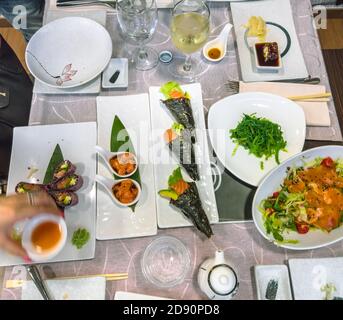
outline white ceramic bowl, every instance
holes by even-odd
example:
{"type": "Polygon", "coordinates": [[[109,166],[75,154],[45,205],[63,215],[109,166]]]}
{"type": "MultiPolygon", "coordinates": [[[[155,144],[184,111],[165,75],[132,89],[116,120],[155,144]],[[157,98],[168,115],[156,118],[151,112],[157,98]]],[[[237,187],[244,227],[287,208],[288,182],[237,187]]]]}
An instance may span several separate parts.
{"type": "Polygon", "coordinates": [[[67,227],[64,218],[51,214],[41,214],[32,218],[25,224],[22,237],[22,247],[26,250],[28,255],[32,261],[45,261],[50,259],[54,257],[61,252],[66,242],[67,238],[67,227]],[[31,240],[32,234],[36,227],[45,222],[53,222],[59,224],[61,228],[61,238],[55,247],[48,251],[41,253],[37,252],[34,247],[31,240]]]}
{"type": "Polygon", "coordinates": [[[66,17],[61,19],[55,20],[47,24],[37,31],[30,40],[26,49],[25,57],[28,68],[34,77],[48,86],[59,88],[70,88],[82,85],[92,80],[96,77],[105,69],[109,62],[112,54],[112,41],[109,34],[105,28],[98,23],[90,19],[82,17],[66,17]]]}

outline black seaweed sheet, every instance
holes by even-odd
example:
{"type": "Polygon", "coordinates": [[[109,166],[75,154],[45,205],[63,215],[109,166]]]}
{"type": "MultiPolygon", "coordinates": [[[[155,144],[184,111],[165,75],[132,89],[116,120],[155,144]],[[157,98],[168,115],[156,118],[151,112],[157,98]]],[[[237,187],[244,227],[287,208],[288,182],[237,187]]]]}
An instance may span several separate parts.
{"type": "Polygon", "coordinates": [[[198,191],[195,183],[193,182],[188,183],[190,186],[183,194],[179,196],[177,200],[170,200],[170,204],[181,210],[185,217],[192,221],[196,228],[203,233],[209,238],[214,234],[212,230],[207,216],[202,206],[198,191]]]}
{"type": "Polygon", "coordinates": [[[195,124],[191,106],[190,101],[188,98],[183,97],[181,98],[174,99],[170,99],[163,101],[163,102],[177,122],[183,125],[184,127],[192,132],[194,132],[195,128],[195,124]]]}
{"type": "Polygon", "coordinates": [[[170,142],[169,145],[170,150],[177,156],[181,165],[182,165],[189,175],[194,181],[198,181],[199,179],[198,167],[196,163],[195,158],[194,150],[191,138],[191,134],[189,130],[183,129],[180,136],[170,142]]]}

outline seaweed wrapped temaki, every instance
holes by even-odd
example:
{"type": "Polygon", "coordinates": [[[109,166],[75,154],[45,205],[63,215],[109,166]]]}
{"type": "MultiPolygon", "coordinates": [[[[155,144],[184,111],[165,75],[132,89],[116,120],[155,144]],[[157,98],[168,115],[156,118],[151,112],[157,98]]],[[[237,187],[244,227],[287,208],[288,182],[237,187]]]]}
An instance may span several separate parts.
{"type": "Polygon", "coordinates": [[[83,181],[82,177],[77,175],[78,174],[73,174],[65,176],[64,177],[56,181],[49,185],[49,189],[55,191],[76,191],[80,189],[82,187],[83,181]]]}
{"type": "Polygon", "coordinates": [[[168,181],[169,189],[159,191],[160,196],[170,199],[170,204],[175,207],[179,209],[184,215],[188,219],[195,225],[197,229],[203,233],[209,238],[214,234],[212,230],[207,216],[203,208],[197,188],[195,182],[187,182],[183,179],[180,167],[173,172],[168,181]]]}
{"type": "Polygon", "coordinates": [[[57,191],[52,191],[49,193],[55,201],[58,206],[62,208],[70,207],[76,205],[78,202],[78,198],[77,194],[71,191],[65,191],[61,192],[57,191]]]}
{"type": "Polygon", "coordinates": [[[24,193],[31,192],[46,191],[46,186],[42,184],[36,184],[24,182],[20,182],[16,185],[15,190],[15,192],[18,194],[22,194],[24,193]]]}
{"type": "Polygon", "coordinates": [[[53,180],[56,181],[64,177],[65,176],[73,174],[76,170],[76,166],[72,164],[69,160],[65,160],[59,164],[55,169],[53,175],[53,180]]]}
{"type": "Polygon", "coordinates": [[[180,163],[184,168],[193,180],[198,181],[199,179],[198,167],[195,160],[195,155],[190,133],[189,130],[185,129],[183,125],[176,123],[174,123],[172,127],[166,131],[164,137],[170,149],[178,158],[180,163]]]}
{"type": "Polygon", "coordinates": [[[182,90],[179,84],[175,82],[168,82],[161,87],[161,92],[165,95],[166,100],[162,101],[177,122],[181,124],[188,130],[193,134],[195,130],[195,124],[191,105],[190,100],[190,96],[182,90]]]}

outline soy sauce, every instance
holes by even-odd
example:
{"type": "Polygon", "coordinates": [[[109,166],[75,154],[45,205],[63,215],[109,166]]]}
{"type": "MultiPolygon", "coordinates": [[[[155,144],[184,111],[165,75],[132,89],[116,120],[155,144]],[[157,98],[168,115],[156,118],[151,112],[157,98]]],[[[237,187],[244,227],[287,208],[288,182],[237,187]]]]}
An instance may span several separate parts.
{"type": "Polygon", "coordinates": [[[273,43],[259,43],[255,44],[258,61],[259,65],[261,66],[274,67],[278,67],[280,64],[280,57],[278,48],[278,44],[275,42],[271,42],[273,43]]]}

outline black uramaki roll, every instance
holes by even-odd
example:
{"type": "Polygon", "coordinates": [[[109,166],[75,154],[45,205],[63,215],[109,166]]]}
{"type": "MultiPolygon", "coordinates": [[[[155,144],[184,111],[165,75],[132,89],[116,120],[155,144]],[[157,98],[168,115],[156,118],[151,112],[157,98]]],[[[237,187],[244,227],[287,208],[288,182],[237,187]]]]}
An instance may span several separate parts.
{"type": "Polygon", "coordinates": [[[169,148],[178,158],[181,165],[182,165],[189,175],[194,181],[198,181],[199,179],[198,167],[195,160],[195,155],[190,132],[186,129],[181,131],[181,135],[176,137],[175,139],[169,142],[169,148]]]}
{"type": "Polygon", "coordinates": [[[20,182],[16,185],[15,190],[15,192],[18,194],[22,194],[24,193],[31,192],[46,191],[46,189],[45,185],[41,184],[36,184],[24,182],[20,182]]]}
{"type": "Polygon", "coordinates": [[[190,219],[197,229],[203,233],[209,238],[214,234],[212,230],[207,216],[202,206],[198,191],[195,182],[189,182],[189,188],[175,200],[171,199],[169,203],[182,211],[186,218],[190,219]]]}
{"type": "Polygon", "coordinates": [[[65,191],[61,192],[57,191],[51,191],[49,193],[55,201],[58,206],[62,208],[65,208],[73,206],[77,204],[78,202],[78,197],[76,193],[69,191],[65,191]]]}
{"type": "Polygon", "coordinates": [[[76,166],[72,164],[69,160],[65,160],[62,162],[55,168],[53,176],[53,181],[56,181],[64,177],[65,176],[73,174],[76,170],[76,166]]]}
{"type": "Polygon", "coordinates": [[[71,174],[71,175],[66,176],[49,185],[49,189],[53,191],[76,191],[80,189],[82,187],[83,181],[82,177],[75,174],[71,174]]]}

